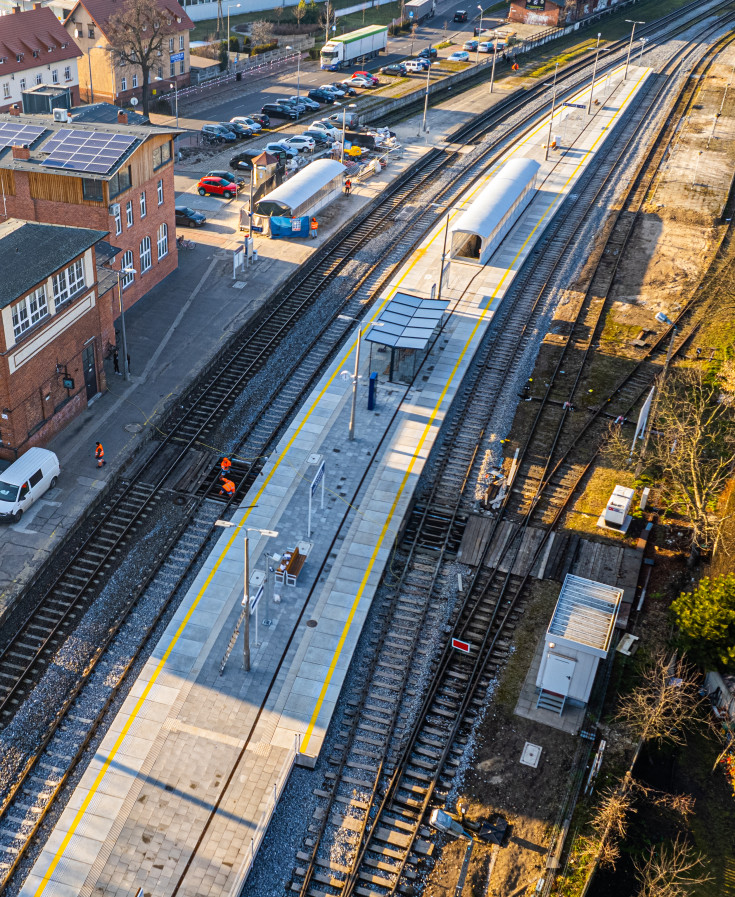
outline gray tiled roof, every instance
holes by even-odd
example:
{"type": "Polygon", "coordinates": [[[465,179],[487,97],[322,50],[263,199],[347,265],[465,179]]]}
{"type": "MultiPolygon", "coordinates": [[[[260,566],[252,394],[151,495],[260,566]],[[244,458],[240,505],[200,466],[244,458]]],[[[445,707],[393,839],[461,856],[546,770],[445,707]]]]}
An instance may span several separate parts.
{"type": "Polygon", "coordinates": [[[11,220],[0,226],[0,270],[2,274],[0,281],[0,308],[5,307],[29,291],[106,236],[108,232],[83,228],[15,221],[11,220]]]}

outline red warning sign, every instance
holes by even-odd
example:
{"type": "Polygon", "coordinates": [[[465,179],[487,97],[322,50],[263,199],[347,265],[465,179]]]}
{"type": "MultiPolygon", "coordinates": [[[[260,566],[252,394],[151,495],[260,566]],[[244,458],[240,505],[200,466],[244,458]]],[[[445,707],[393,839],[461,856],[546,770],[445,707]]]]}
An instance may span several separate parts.
{"type": "Polygon", "coordinates": [[[471,649],[471,645],[469,642],[463,641],[457,638],[452,638],[452,647],[464,653],[469,654],[471,649]]]}

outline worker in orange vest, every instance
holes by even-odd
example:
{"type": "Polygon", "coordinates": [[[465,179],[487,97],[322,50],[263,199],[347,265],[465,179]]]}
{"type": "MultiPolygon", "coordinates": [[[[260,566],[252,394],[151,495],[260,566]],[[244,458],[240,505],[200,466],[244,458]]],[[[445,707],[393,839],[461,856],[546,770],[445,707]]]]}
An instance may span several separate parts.
{"type": "Polygon", "coordinates": [[[351,185],[351,180],[348,178],[345,182],[344,186],[345,190],[345,194],[349,196],[351,192],[352,184],[351,185]]]}
{"type": "Polygon", "coordinates": [[[310,231],[312,239],[316,239],[318,235],[318,223],[316,218],[312,216],[310,223],[310,231]]]}
{"type": "Polygon", "coordinates": [[[235,485],[233,481],[229,479],[224,476],[220,476],[221,484],[219,495],[223,495],[234,496],[235,492],[235,485]]]}
{"type": "Polygon", "coordinates": [[[107,463],[104,459],[104,450],[102,445],[100,442],[96,442],[95,453],[95,458],[97,462],[97,467],[100,468],[107,463]]]}
{"type": "Polygon", "coordinates": [[[221,459],[221,473],[223,476],[228,474],[232,465],[231,461],[225,456],[221,459]]]}

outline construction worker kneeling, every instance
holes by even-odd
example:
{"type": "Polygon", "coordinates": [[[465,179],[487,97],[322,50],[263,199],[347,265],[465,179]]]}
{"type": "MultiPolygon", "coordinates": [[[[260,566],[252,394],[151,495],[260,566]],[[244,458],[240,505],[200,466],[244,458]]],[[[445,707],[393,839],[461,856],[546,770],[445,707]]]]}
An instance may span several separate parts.
{"type": "Polygon", "coordinates": [[[224,476],[220,476],[221,485],[219,494],[222,495],[234,496],[236,487],[233,481],[224,476]]]}

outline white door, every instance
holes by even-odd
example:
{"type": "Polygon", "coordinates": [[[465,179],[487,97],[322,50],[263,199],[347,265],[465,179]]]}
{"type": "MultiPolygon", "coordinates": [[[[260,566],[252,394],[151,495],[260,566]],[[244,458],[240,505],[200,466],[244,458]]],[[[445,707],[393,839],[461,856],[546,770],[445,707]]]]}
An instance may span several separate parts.
{"type": "Polygon", "coordinates": [[[547,661],[544,673],[542,688],[547,691],[566,697],[569,692],[573,674],[576,665],[576,661],[551,653],[547,654],[547,661]]]}

